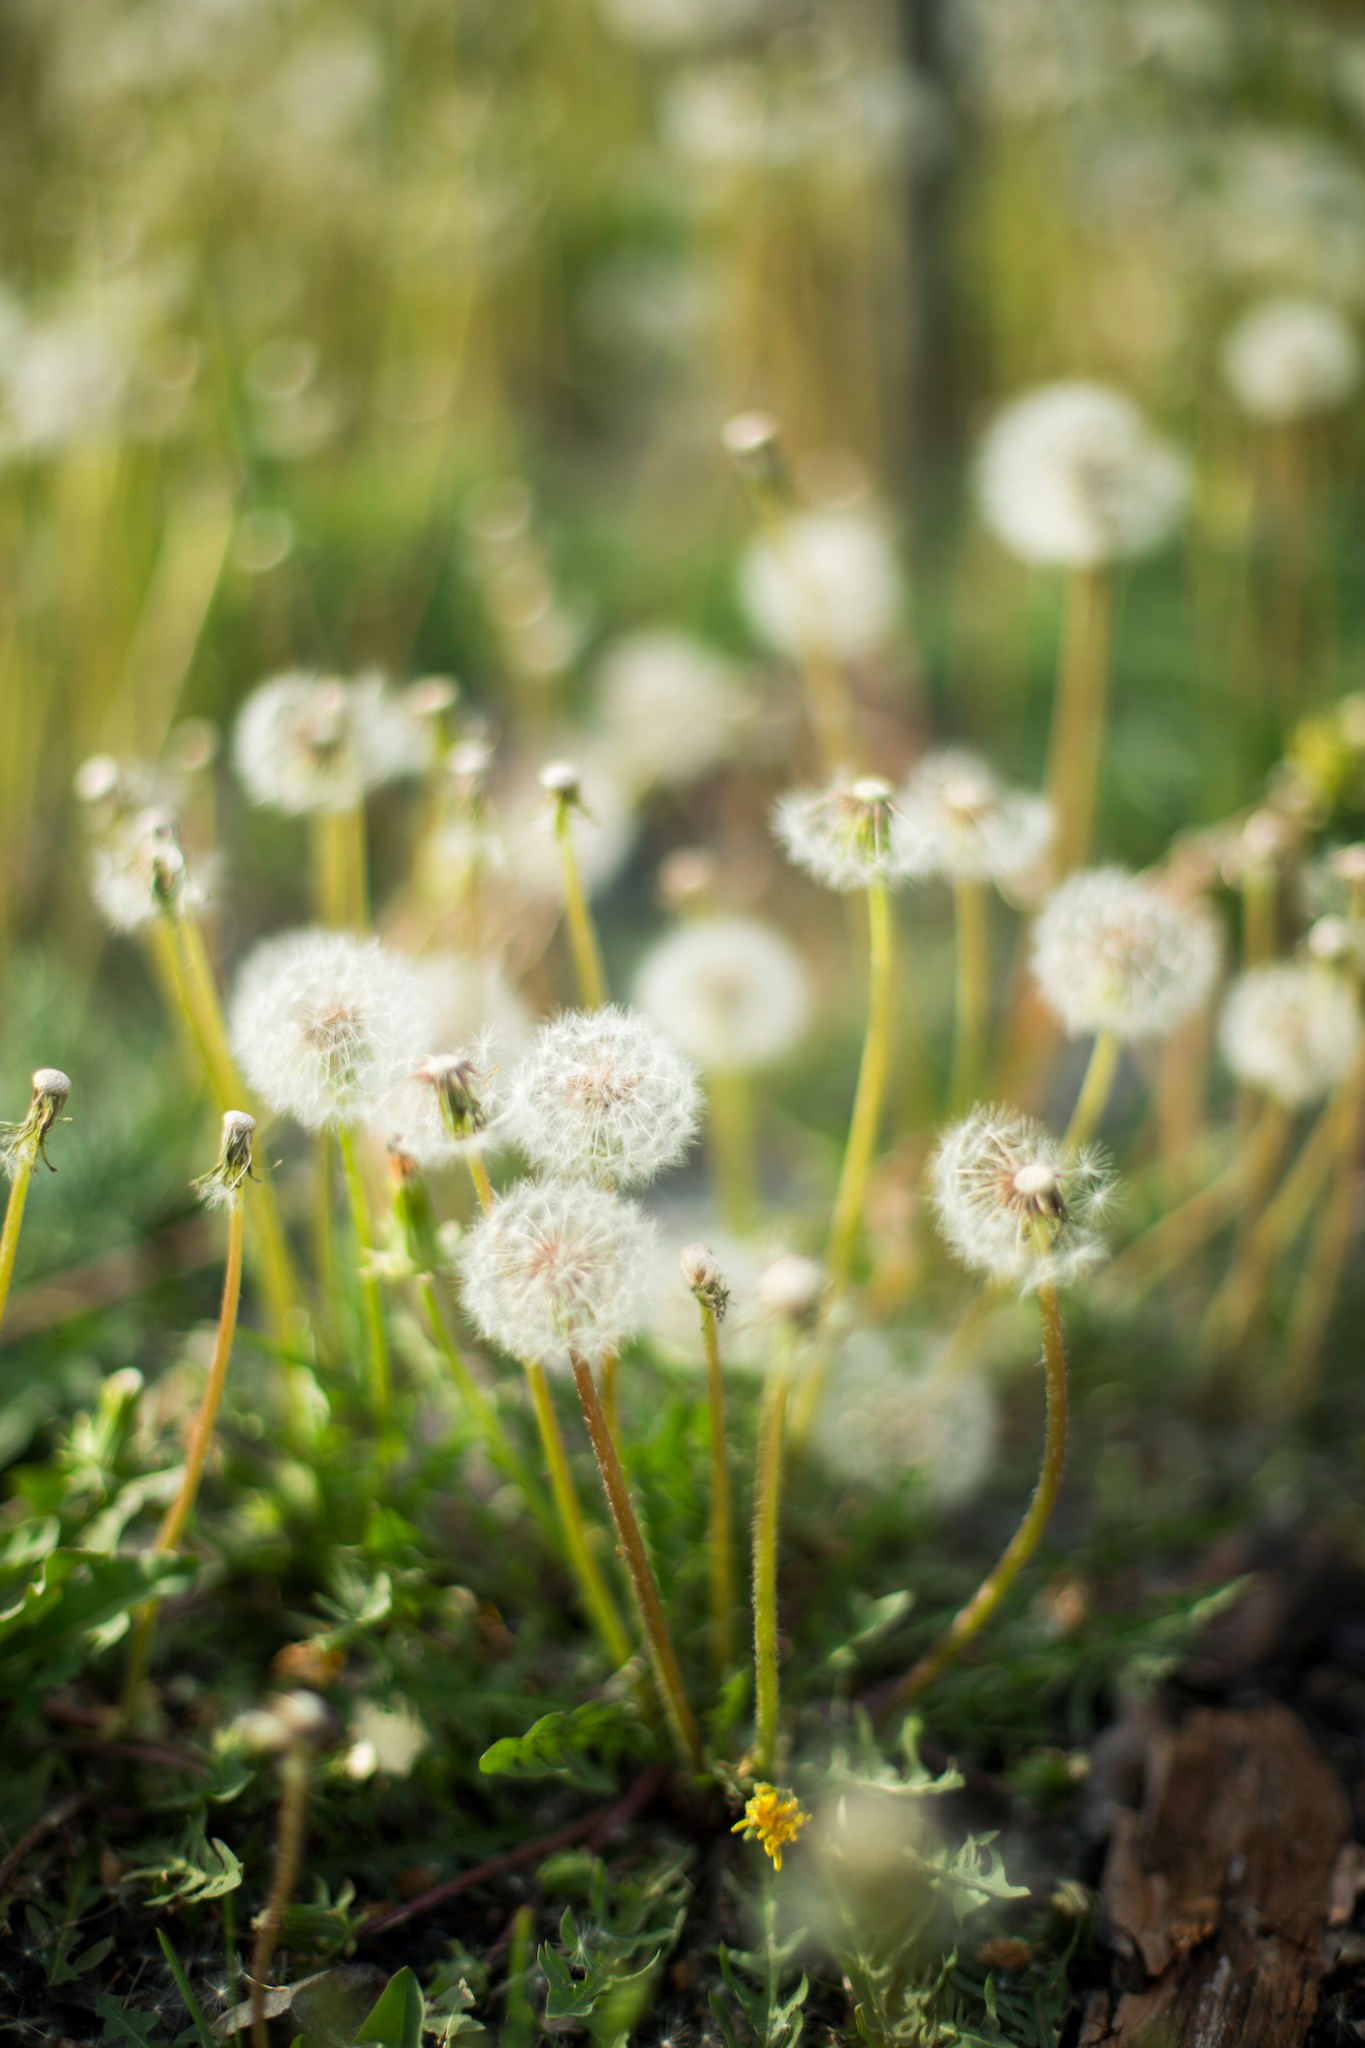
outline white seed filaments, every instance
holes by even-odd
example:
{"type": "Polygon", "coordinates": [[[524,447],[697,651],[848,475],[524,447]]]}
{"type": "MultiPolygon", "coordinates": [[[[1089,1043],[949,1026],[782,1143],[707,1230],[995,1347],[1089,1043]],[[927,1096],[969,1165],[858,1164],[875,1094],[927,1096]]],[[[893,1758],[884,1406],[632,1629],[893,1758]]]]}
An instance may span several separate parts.
{"type": "Polygon", "coordinates": [[[171,814],[161,809],[149,809],[115,821],[93,852],[91,887],[98,908],[114,931],[132,932],[150,924],[159,917],[193,916],[205,909],[208,894],[201,874],[192,875],[171,814]]]}
{"type": "Polygon", "coordinates": [[[852,779],[838,778],[822,788],[793,790],[779,800],[773,815],[773,832],[794,864],[824,886],[848,893],[874,886],[893,886],[908,878],[896,847],[894,831],[895,807],[892,786],[881,777],[865,776],[852,779]]]}
{"type": "Polygon", "coordinates": [[[930,1190],[939,1227],[947,1243],[967,1267],[990,1278],[1019,1281],[1025,1289],[1064,1284],[1096,1266],[1105,1256],[1105,1245],[1095,1226],[1112,1196],[1112,1175],[1101,1153],[1069,1148],[1033,1119],[1008,1107],[983,1106],[947,1129],[929,1163],[930,1190]]]}
{"type": "Polygon", "coordinates": [[[854,509],[814,509],[786,518],[776,536],[765,535],[752,544],[740,569],[741,598],[753,627],[770,646],[795,657],[812,647],[838,660],[859,661],[881,652],[895,638],[902,609],[901,576],[891,542],[880,521],[854,509]]]}
{"type": "Polygon", "coordinates": [[[801,956],[782,934],[759,920],[738,916],[716,916],[685,923],[648,953],[635,986],[639,1006],[680,1050],[707,1071],[758,1069],[784,1057],[801,1039],[811,1011],[810,981],[801,956]]]}
{"type": "Polygon", "coordinates": [[[274,1110],[290,1115],[308,1130],[367,1121],[424,1059],[430,1044],[430,1017],[422,982],[410,965],[377,942],[319,930],[307,930],[265,942],[250,956],[241,973],[231,1009],[231,1039],[251,1089],[274,1110]]]}
{"type": "Polygon", "coordinates": [[[949,749],[926,756],[911,774],[897,798],[891,836],[899,864],[908,875],[940,875],[951,879],[999,881],[1032,871],[1050,847],[1055,822],[1051,805],[1042,796],[1005,787],[987,764],[965,750],[949,749]]]}
{"type": "Polygon", "coordinates": [[[466,1309],[483,1336],[517,1359],[566,1371],[575,1358],[594,1366],[620,1351],[641,1325],[654,1264],[655,1225],[634,1203],[595,1187],[572,1183],[544,1185],[523,1181],[505,1193],[465,1238],[459,1255],[466,1309]]]}
{"type": "Polygon", "coordinates": [[[701,1094],[693,1069],[647,1019],[622,1007],[566,1012],[540,1028],[516,1075],[510,1115],[517,1142],[536,1167],[555,1178],[627,1186],[643,1184],[682,1159],[696,1132],[701,1094]]]}
{"type": "Polygon", "coordinates": [[[1332,1092],[1348,1075],[1361,1046],[1361,1021],[1357,1000],[1348,983],[1323,966],[1283,963],[1247,972],[1232,986],[1220,1024],[1220,1046],[1228,1065],[1240,1081],[1259,1088],[1287,1108],[1300,1108],[1332,1092]]]}
{"type": "Polygon", "coordinates": [[[1177,902],[1150,882],[1118,868],[1102,868],[1078,874],[1056,891],[1037,920],[1032,965],[1041,993],[1071,1035],[1110,1032],[1124,1040],[1165,1035],[1174,1030],[1206,1002],[1218,971],[1220,951],[1217,929],[1203,905],[1177,902]]]}
{"type": "Polygon", "coordinates": [[[425,748],[420,725],[378,676],[349,681],[291,672],[262,683],[246,700],[234,734],[234,759],[243,786],[254,804],[296,815],[353,810],[371,789],[421,768],[425,748]]]}

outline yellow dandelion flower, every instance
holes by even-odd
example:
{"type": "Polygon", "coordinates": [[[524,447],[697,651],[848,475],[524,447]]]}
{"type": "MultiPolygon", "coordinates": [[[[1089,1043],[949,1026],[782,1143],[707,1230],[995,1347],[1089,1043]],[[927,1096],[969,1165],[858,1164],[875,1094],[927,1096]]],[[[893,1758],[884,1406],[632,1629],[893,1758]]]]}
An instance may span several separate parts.
{"type": "Polygon", "coordinates": [[[747,1839],[757,1837],[778,1872],[782,1867],[784,1847],[796,1839],[811,1817],[794,1794],[784,1792],[766,1783],[758,1784],[746,1805],[742,1819],[732,1826],[731,1832],[743,1834],[747,1839]]]}

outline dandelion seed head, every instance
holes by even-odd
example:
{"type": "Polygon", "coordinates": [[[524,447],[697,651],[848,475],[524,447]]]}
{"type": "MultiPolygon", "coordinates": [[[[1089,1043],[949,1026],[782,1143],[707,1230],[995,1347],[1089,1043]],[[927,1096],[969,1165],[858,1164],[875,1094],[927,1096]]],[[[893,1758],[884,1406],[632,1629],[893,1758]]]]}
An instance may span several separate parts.
{"type": "Polygon", "coordinates": [[[1222,350],[1222,374],[1236,401],[1248,415],[1265,421],[1283,423],[1312,417],[1343,405],[1357,389],[1361,375],[1361,350],[1355,331],[1337,307],[1324,300],[1299,297],[1273,297],[1250,307],[1230,330],[1222,350]]]}
{"type": "Polygon", "coordinates": [[[983,519],[1007,548],[1025,560],[1085,568],[1148,552],[1170,536],[1182,516],[1189,490],[1188,465],[1179,453],[1152,433],[1137,407],[1123,393],[1094,383],[1068,382],[1046,386],[1013,402],[998,415],[983,443],[976,474],[983,519]]]}
{"type": "Polygon", "coordinates": [[[1259,1088],[1288,1108],[1300,1108],[1332,1092],[1346,1077],[1356,1059],[1362,1034],[1358,1003],[1349,985],[1329,969],[1314,964],[1282,963],[1245,972],[1232,986],[1221,1019],[1220,1046],[1227,1064],[1240,1081],[1259,1088]]]}
{"type": "Polygon", "coordinates": [[[1111,1198],[1113,1182],[1105,1157],[1093,1148],[1069,1148],[1033,1119],[1010,1108],[986,1104],[949,1127],[941,1137],[928,1167],[930,1192],[941,1234],[955,1254],[972,1270],[994,1278],[1017,1280],[1027,1291],[1043,1284],[1061,1286],[1100,1263],[1106,1251],[1096,1226],[1111,1198]]]}
{"type": "Polygon", "coordinates": [[[292,671],[264,682],[246,698],[234,732],[234,762],[249,799],[257,805],[295,815],[348,811],[360,804],[369,790],[420,769],[427,748],[419,725],[378,676],[367,676],[351,681],[292,671]]]}
{"type": "Polygon", "coordinates": [[[486,1150],[498,1137],[506,1100],[490,1032],[486,1032],[458,1052],[428,1056],[364,1117],[367,1126],[383,1139],[390,1152],[429,1170],[486,1150]]]}
{"type": "Polygon", "coordinates": [[[939,1370],[937,1361],[907,1363],[889,1337],[879,1330],[855,1330],[840,1351],[827,1379],[812,1440],[822,1461],[851,1486],[876,1490],[901,1488],[911,1479],[928,1499],[945,1508],[961,1504],[977,1495],[993,1464],[998,1438],[998,1407],[988,1379],[978,1371],[939,1370]]]}
{"type": "Polygon", "coordinates": [[[760,1305],[771,1318],[802,1328],[809,1327],[817,1317],[824,1293],[826,1281],[825,1269],[818,1261],[798,1253],[785,1253],[773,1260],[762,1270],[757,1283],[757,1294],[760,1305]]]}
{"type": "Polygon", "coordinates": [[[912,773],[897,799],[892,834],[898,859],[908,874],[995,881],[1029,872],[1040,862],[1052,839],[1055,821],[1051,805],[1041,796],[1005,788],[987,764],[964,750],[952,749],[926,756],[912,773]]]}
{"type": "Polygon", "coordinates": [[[192,874],[170,813],[156,808],[113,823],[94,849],[91,874],[92,895],[104,918],[114,931],[129,932],[145,927],[161,916],[196,916],[206,908],[210,894],[202,868],[192,874]]]}
{"type": "Polygon", "coordinates": [[[702,777],[732,755],[744,735],[750,704],[733,664],[697,640],[679,632],[657,630],[630,635],[613,644],[602,659],[595,676],[595,704],[604,739],[608,740],[619,772],[633,787],[681,786],[702,777]]]}
{"type": "Polygon", "coordinates": [[[793,790],[779,799],[773,814],[773,832],[792,862],[825,886],[845,893],[873,886],[895,886],[908,878],[895,844],[893,791],[890,784],[878,776],[853,779],[838,778],[822,788],[793,790]]]}
{"type": "Polygon", "coordinates": [[[514,1081],[510,1115],[517,1142],[536,1167],[557,1179],[629,1186],[644,1184],[683,1158],[695,1134],[702,1098],[694,1070],[646,1017],[615,1005],[599,1011],[566,1011],[541,1027],[525,1053],[514,1081]]]}
{"type": "Polygon", "coordinates": [[[1207,1000],[1218,970],[1220,951],[1217,929],[1208,910],[1197,902],[1179,903],[1146,880],[1115,867],[1087,871],[1064,882],[1047,902],[1035,926],[1032,965],[1042,995],[1072,1036],[1109,1030],[1125,1040],[1168,1035],[1207,1000]]]}
{"type": "Polygon", "coordinates": [[[864,660],[884,650],[895,637],[902,613],[902,584],[899,566],[889,537],[877,519],[858,509],[819,509],[787,516],[777,537],[763,536],[752,543],[740,567],[740,595],[749,621],[761,639],[781,653],[796,658],[812,646],[837,660],[864,660]]]}
{"type": "Polygon", "coordinates": [[[682,1052],[705,1070],[746,1070],[760,1068],[784,1057],[803,1036],[812,1009],[809,978],[799,953],[781,933],[759,920],[738,916],[713,916],[684,924],[654,946],[643,962],[634,988],[637,1005],[682,1052]]]}
{"type": "Polygon", "coordinates": [[[644,1316],[654,1264],[655,1225],[636,1204],[610,1192],[582,1184],[520,1182],[505,1193],[463,1239],[459,1257],[466,1309],[484,1337],[512,1356],[556,1370],[567,1370],[575,1356],[594,1366],[621,1349],[635,1334],[644,1316]]]}
{"type": "Polygon", "coordinates": [[[365,1123],[421,1063],[430,1045],[430,1010],[421,980],[409,964],[375,940],[311,929],[268,940],[256,948],[241,970],[231,1008],[230,1024],[233,1047],[249,1085],[260,1100],[309,1129],[365,1123]]]}

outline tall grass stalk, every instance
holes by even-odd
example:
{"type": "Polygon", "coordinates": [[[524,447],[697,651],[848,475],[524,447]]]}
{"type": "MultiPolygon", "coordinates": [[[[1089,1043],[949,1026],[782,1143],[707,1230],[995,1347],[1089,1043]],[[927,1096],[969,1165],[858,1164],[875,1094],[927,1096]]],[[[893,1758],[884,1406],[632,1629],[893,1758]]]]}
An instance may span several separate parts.
{"type": "Polygon", "coordinates": [[[1073,569],[1068,582],[1065,620],[1050,739],[1046,787],[1057,817],[1054,870],[1060,877],[1085,864],[1090,850],[1103,751],[1111,651],[1114,590],[1112,570],[1104,566],[1073,569]]]}

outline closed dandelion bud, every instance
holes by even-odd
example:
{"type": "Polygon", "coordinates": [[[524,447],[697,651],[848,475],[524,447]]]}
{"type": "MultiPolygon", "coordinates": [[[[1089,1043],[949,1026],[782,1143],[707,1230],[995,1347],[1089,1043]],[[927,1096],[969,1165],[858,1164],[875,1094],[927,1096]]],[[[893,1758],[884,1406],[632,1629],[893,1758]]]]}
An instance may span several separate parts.
{"type": "Polygon", "coordinates": [[[1336,974],[1320,965],[1284,963],[1248,971],[1233,984],[1222,1017],[1219,1042],[1228,1066],[1241,1082],[1260,1088],[1287,1108],[1300,1108],[1332,1092],[1346,1078],[1357,1056],[1361,1037],[1360,1013],[1353,989],[1336,974]]]}
{"type": "Polygon", "coordinates": [[[275,1111],[290,1115],[308,1130],[367,1121],[420,1064],[430,1043],[431,1017],[425,986],[411,965],[374,940],[360,940],[341,933],[307,930],[262,943],[244,964],[233,997],[230,1022],[233,1047],[252,1090],[275,1111]]]}
{"type": "Polygon", "coordinates": [[[214,1168],[192,1183],[207,1208],[226,1208],[234,1206],[241,1198],[242,1184],[246,1179],[254,1179],[252,1149],[257,1120],[245,1111],[229,1110],[223,1116],[220,1154],[214,1168]]]}
{"type": "Polygon", "coordinates": [[[759,1276],[757,1293],[760,1304],[771,1317],[799,1329],[811,1328],[818,1318],[826,1282],[825,1270],[818,1261],[802,1255],[789,1252],[772,1261],[759,1276]]]}
{"type": "Polygon", "coordinates": [[[1170,537],[1183,513],[1189,490],[1188,465],[1179,453],[1152,433],[1137,407],[1121,392],[1092,383],[1066,382],[1046,386],[1008,405],[989,429],[980,454],[976,484],[984,521],[1011,552],[1025,560],[1083,569],[1146,553],[1170,537]]]}
{"type": "Polygon", "coordinates": [[[1051,805],[1042,796],[1006,788],[985,763],[966,751],[953,749],[929,755],[919,763],[898,795],[891,836],[899,862],[907,874],[998,882],[1030,871],[1038,865],[1051,843],[1055,822],[1051,805]]]}
{"type": "Polygon", "coordinates": [[[517,1143],[536,1166],[558,1180],[605,1181],[622,1186],[643,1184],[682,1159],[695,1135],[701,1094],[693,1070],[649,1021],[632,1011],[614,1006],[597,1011],[568,1011],[541,1027],[519,1066],[513,1089],[510,1116],[517,1143]]]}
{"type": "Polygon", "coordinates": [[[32,1092],[28,1112],[21,1122],[0,1123],[0,1168],[12,1178],[22,1164],[26,1169],[40,1156],[51,1171],[56,1171],[46,1153],[45,1142],[53,1126],[62,1116],[72,1086],[69,1077],[60,1069],[45,1067],[34,1071],[31,1084],[32,1092]]]}
{"type": "Polygon", "coordinates": [[[656,1227],[634,1203],[601,1189],[568,1183],[544,1186],[524,1180],[505,1193],[462,1240],[459,1259],[466,1310],[484,1337],[515,1358],[566,1371],[576,1357],[596,1366],[630,1342],[643,1318],[656,1227]]]}
{"type": "Polygon", "coordinates": [[[729,1292],[712,1251],[706,1244],[699,1242],[686,1246],[680,1254],[680,1266],[684,1282],[698,1300],[707,1307],[719,1322],[724,1319],[729,1300],[729,1292]]]}
{"type": "Polygon", "coordinates": [[[752,1070],[779,1060],[798,1043],[809,1021],[812,1000],[809,980],[802,958],[781,933],[755,919],[735,916],[697,918],[660,941],[644,959],[636,984],[636,1003],[682,1051],[706,1070],[752,1070]]]}
{"type": "Polygon", "coordinates": [[[1326,301],[1288,296],[1267,299],[1248,309],[1230,330],[1222,350],[1222,374],[1237,403],[1251,417],[1276,424],[1302,420],[1339,408],[1350,398],[1361,380],[1361,351],[1355,332],[1338,308],[1326,301]]]}
{"type": "Polygon", "coordinates": [[[581,779],[579,769],[566,759],[548,762],[540,769],[538,779],[541,787],[558,807],[577,808],[581,803],[581,779]]]}
{"type": "Polygon", "coordinates": [[[966,1267],[992,1278],[1017,1280],[1026,1289],[1066,1283],[1096,1266],[1106,1253],[1095,1225],[1112,1196],[1112,1176],[1102,1155],[1090,1148],[1073,1149],[1054,1137],[1038,1121],[1010,1108],[984,1105],[946,1129],[928,1167],[930,1192],[941,1234],[966,1267]]]}
{"type": "Polygon", "coordinates": [[[245,702],[234,732],[234,765],[251,802],[294,815],[349,811],[360,804],[369,790],[419,769],[424,747],[417,725],[379,677],[369,676],[352,681],[291,672],[262,683],[245,702]]]}
{"type": "Polygon", "coordinates": [[[1125,1040],[1168,1035],[1206,1002],[1217,975],[1220,953],[1217,929],[1208,911],[1198,902],[1178,903],[1150,882],[1116,867],[1086,871],[1060,886],[1044,908],[1035,926],[1032,965],[1041,993],[1071,1035],[1110,1032],[1125,1040]]]}
{"type": "Polygon", "coordinates": [[[819,789],[797,789],[780,799],[773,814],[773,831],[792,862],[826,887],[845,893],[874,886],[895,886],[908,878],[893,835],[895,808],[892,785],[876,775],[838,779],[819,789]]]}

